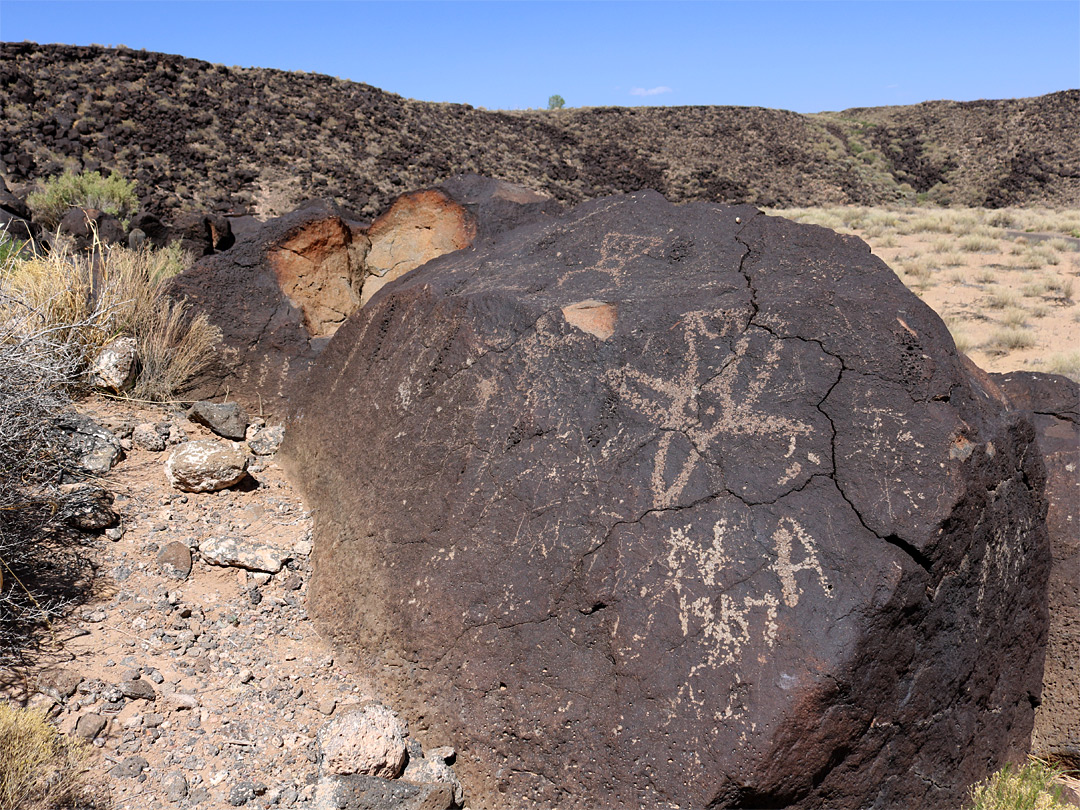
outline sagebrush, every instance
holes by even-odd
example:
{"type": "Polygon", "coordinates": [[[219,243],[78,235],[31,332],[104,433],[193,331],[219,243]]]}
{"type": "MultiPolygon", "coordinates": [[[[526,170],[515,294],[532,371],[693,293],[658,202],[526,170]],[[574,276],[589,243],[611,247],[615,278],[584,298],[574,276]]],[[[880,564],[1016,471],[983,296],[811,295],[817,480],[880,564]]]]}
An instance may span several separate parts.
{"type": "Polygon", "coordinates": [[[137,210],[139,204],[134,182],[126,180],[114,171],[107,178],[96,172],[75,173],[68,169],[62,174],[44,181],[40,190],[29,194],[27,203],[33,212],[35,221],[48,229],[54,229],[69,209],[74,206],[99,209],[115,216],[127,227],[128,220],[137,210]]]}

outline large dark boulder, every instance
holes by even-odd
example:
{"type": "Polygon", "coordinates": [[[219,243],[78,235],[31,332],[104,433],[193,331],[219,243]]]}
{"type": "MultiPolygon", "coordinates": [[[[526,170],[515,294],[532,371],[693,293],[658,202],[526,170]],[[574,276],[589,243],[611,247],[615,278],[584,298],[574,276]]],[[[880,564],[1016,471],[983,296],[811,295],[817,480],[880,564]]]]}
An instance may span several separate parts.
{"type": "Polygon", "coordinates": [[[946,328],[861,241],[736,207],[669,204],[652,191],[585,204],[557,221],[518,228],[473,249],[445,255],[388,285],[340,328],[310,373],[281,454],[316,512],[312,611],[383,678],[384,695],[436,744],[452,743],[471,807],[956,808],[970,783],[1026,753],[1041,685],[1049,553],[1044,521],[1044,470],[1031,426],[956,350],[946,328]]]}
{"type": "Polygon", "coordinates": [[[1031,750],[1035,755],[1060,759],[1080,768],[1080,384],[1063,376],[1030,372],[1011,372],[991,375],[1016,407],[1026,411],[1036,428],[1038,442],[1047,470],[1046,494],[1048,505],[1047,519],[1053,562],[1049,585],[1050,626],[1043,685],[1042,702],[1036,713],[1031,750]]]}

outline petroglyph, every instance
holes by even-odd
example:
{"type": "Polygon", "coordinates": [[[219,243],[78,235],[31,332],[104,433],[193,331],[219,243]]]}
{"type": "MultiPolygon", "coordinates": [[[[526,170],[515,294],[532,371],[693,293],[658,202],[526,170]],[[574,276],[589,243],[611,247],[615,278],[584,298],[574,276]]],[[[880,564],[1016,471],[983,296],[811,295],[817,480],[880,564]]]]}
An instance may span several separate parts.
{"type": "MultiPolygon", "coordinates": [[[[776,643],[778,627],[777,618],[781,603],[788,608],[796,608],[807,584],[816,582],[828,598],[833,598],[832,587],[822,569],[815,541],[799,522],[790,517],[781,518],[771,536],[775,549],[775,560],[766,568],[775,574],[779,588],[760,577],[751,577],[750,593],[735,594],[731,585],[717,595],[717,589],[725,587],[725,575],[731,580],[750,563],[737,552],[745,543],[746,527],[733,526],[725,516],[713,524],[711,541],[703,543],[690,524],[669,528],[665,564],[671,573],[668,586],[652,597],[654,612],[674,591],[682,635],[695,641],[704,651],[703,658],[688,671],[688,682],[699,670],[712,670],[715,666],[736,664],[740,659],[743,649],[759,638],[768,649],[776,643]],[[805,571],[814,575],[800,586],[798,574],[805,571]]],[[[761,552],[754,546],[753,557],[761,552]]]]}
{"type": "Polygon", "coordinates": [[[599,251],[599,258],[596,263],[590,266],[573,269],[566,273],[559,279],[557,286],[561,287],[572,278],[585,273],[598,272],[610,276],[616,288],[621,285],[627,261],[645,254],[650,250],[662,246],[663,240],[659,237],[620,233],[608,233],[603,237],[599,251]]]}
{"type": "MultiPolygon", "coordinates": [[[[651,480],[655,508],[665,508],[677,504],[694,471],[719,436],[785,436],[789,438],[788,458],[794,454],[798,437],[811,435],[812,426],[806,422],[768,412],[759,405],[764,392],[771,381],[780,359],[782,342],[772,337],[764,360],[746,357],[752,338],[745,334],[736,342],[732,358],[719,372],[702,361],[698,347],[703,341],[720,339],[721,335],[707,326],[705,318],[717,319],[727,325],[741,324],[744,314],[741,310],[687,313],[678,324],[682,329],[686,345],[683,372],[673,379],[657,377],[635,368],[622,368],[612,372],[612,379],[622,399],[664,431],[658,439],[651,480]],[[674,432],[683,433],[694,446],[676,470],[669,471],[669,456],[675,436],[674,432]],[[735,394],[735,386],[746,379],[745,391],[735,394]],[[699,406],[702,398],[708,403],[704,410],[699,406]]],[[[792,462],[780,476],[779,481],[784,484],[798,476],[803,470],[801,462],[792,462]]]]}

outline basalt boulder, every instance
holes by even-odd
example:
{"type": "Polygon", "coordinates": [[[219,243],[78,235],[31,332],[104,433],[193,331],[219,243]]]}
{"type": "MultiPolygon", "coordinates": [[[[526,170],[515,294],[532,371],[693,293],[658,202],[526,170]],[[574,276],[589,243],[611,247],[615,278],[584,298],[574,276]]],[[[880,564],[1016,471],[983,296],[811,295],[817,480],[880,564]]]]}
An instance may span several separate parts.
{"type": "Polygon", "coordinates": [[[1038,756],[1058,758],[1080,768],[1080,384],[1060,375],[1026,372],[991,375],[1017,408],[1027,411],[1035,426],[1039,445],[1047,470],[1047,523],[1053,560],[1049,584],[1050,625],[1041,704],[1037,709],[1031,751],[1038,756]]]}
{"type": "Polygon", "coordinates": [[[1031,423],[958,354],[945,326],[861,241],[738,207],[670,204],[653,191],[584,204],[560,219],[515,229],[474,248],[442,256],[388,285],[339,329],[307,379],[280,454],[315,510],[316,523],[312,610],[326,628],[382,674],[384,695],[433,744],[451,744],[471,807],[955,808],[971,783],[1026,754],[1042,680],[1050,557],[1045,525],[1044,470],[1031,423]]]}

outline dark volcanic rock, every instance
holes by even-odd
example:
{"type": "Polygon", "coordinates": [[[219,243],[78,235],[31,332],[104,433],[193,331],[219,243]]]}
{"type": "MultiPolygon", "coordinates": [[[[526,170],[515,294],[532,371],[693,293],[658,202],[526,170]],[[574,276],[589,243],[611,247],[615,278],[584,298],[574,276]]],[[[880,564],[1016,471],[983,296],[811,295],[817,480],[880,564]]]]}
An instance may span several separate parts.
{"type": "Polygon", "coordinates": [[[991,375],[1017,407],[1028,412],[1036,428],[1039,446],[1047,469],[1046,495],[1048,504],[1047,523],[1053,558],[1049,587],[1050,626],[1041,704],[1036,713],[1031,751],[1036,755],[1058,757],[1080,766],[1080,595],[1080,385],[1064,376],[1026,372],[991,375]]]}
{"type": "Polygon", "coordinates": [[[562,206],[552,198],[521,186],[474,174],[454,176],[437,187],[467,209],[474,217],[477,223],[477,238],[484,239],[542,219],[561,215],[564,211],[562,206]]]}
{"type": "Polygon", "coordinates": [[[386,697],[462,752],[456,765],[472,807],[955,808],[969,784],[1026,752],[1042,678],[1049,552],[1044,521],[1044,471],[1030,423],[959,357],[944,325],[858,240],[762,215],[750,207],[671,206],[653,191],[586,204],[552,223],[516,229],[478,248],[442,256],[387,287],[338,331],[309,377],[281,452],[318,516],[312,608],[330,630],[381,665],[386,697]]]}

